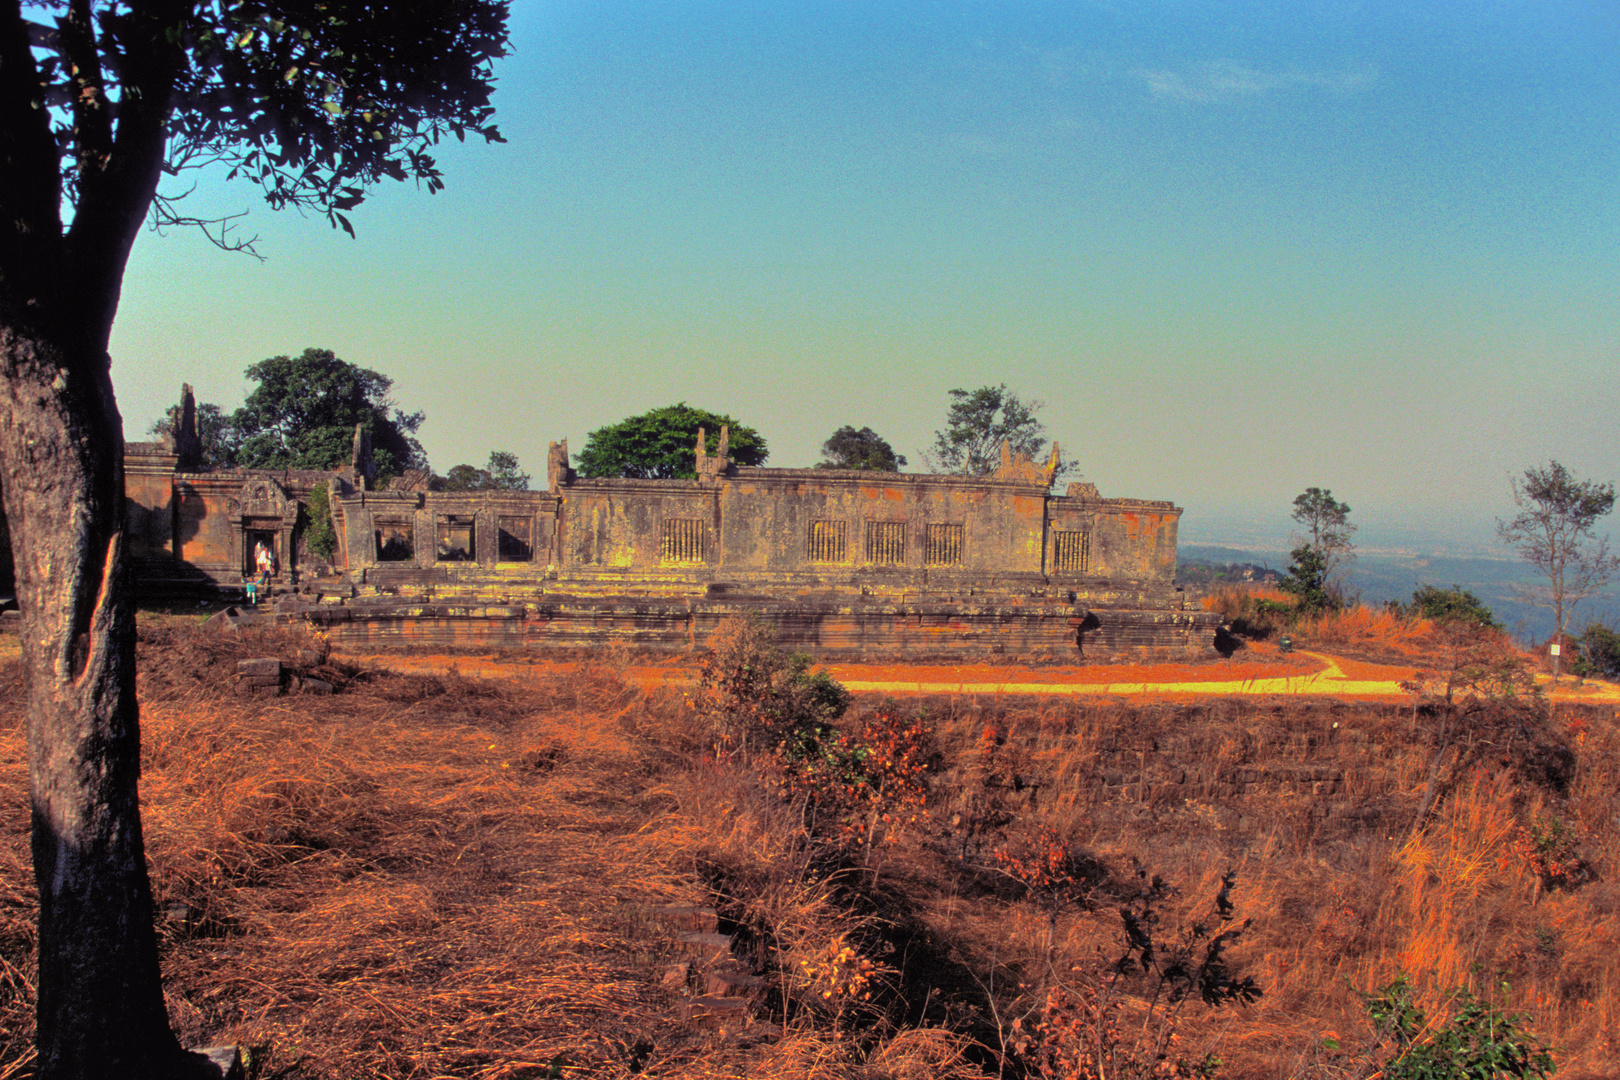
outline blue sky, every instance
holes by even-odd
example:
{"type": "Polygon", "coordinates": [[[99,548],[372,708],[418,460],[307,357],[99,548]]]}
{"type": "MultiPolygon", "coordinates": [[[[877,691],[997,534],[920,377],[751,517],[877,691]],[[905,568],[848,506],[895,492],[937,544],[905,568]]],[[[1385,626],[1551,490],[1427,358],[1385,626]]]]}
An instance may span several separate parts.
{"type": "Polygon", "coordinates": [[[1620,480],[1620,15],[1604,3],[1066,3],[517,3],[496,101],[507,145],[446,148],[446,192],[383,187],[355,213],[355,241],[317,219],[271,213],[249,186],[204,182],[197,206],[246,210],[268,262],[221,254],[193,235],[142,236],[131,262],[113,344],[115,381],[129,436],[137,439],[189,380],[205,401],[239,404],[249,363],[316,345],[394,377],[398,402],[429,414],[421,437],[439,470],[507,448],[540,473],[546,444],[679,399],[742,418],[770,441],[772,465],[807,466],[839,425],[873,426],[917,467],[953,389],[999,382],[1043,403],[1047,429],[1105,494],[1170,499],[1187,508],[1182,537],[1207,542],[1286,534],[1292,497],[1321,485],[1351,504],[1365,544],[1488,539],[1491,518],[1508,513],[1508,475],[1555,457],[1583,476],[1620,480]]]}

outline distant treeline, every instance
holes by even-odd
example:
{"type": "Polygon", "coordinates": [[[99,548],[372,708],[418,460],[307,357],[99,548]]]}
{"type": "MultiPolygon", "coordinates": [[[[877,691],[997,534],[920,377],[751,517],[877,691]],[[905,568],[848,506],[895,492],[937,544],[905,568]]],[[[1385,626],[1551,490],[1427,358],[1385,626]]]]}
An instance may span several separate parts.
{"type": "Polygon", "coordinates": [[[1206,586],[1220,583],[1237,582],[1275,583],[1281,577],[1281,571],[1251,562],[1238,562],[1222,563],[1200,558],[1178,560],[1176,580],[1181,585],[1206,586]]]}

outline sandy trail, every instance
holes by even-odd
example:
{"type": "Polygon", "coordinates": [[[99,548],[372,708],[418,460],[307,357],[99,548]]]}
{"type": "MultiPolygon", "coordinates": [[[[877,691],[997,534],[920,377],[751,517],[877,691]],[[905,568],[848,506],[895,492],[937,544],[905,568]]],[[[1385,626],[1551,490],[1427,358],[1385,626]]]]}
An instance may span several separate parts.
{"type": "MultiPolygon", "coordinates": [[[[907,665],[827,664],[826,669],[851,692],[892,695],[1139,696],[1185,699],[1218,696],[1309,696],[1381,701],[1409,701],[1412,695],[1400,685],[1416,676],[1416,668],[1338,659],[1320,652],[1296,653],[1304,661],[1259,663],[1237,664],[1229,673],[1219,665],[1097,665],[1082,667],[1034,667],[975,665],[907,665]],[[1242,677],[1198,678],[1205,671],[1242,677]]],[[[352,661],[411,673],[444,674],[453,671],[466,676],[527,679],[549,670],[567,670],[573,664],[471,657],[370,655],[344,657],[352,661]]],[[[1563,681],[1554,689],[1545,677],[1540,680],[1555,701],[1620,703],[1620,686],[1591,680],[1581,684],[1563,681]]],[[[695,674],[687,663],[664,666],[632,666],[626,673],[629,680],[647,688],[695,685],[695,674]]]]}

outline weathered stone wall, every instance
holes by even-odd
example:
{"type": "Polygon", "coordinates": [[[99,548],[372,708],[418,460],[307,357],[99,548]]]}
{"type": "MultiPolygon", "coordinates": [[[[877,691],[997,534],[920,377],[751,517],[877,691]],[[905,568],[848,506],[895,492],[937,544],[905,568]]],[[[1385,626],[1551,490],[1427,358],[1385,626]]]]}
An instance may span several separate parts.
{"type": "Polygon", "coordinates": [[[716,488],[696,481],[615,479],[579,481],[564,490],[565,514],[561,563],[566,568],[652,569],[672,564],[693,569],[711,568],[721,562],[718,535],[721,525],[716,488]],[[665,520],[697,523],[695,556],[666,561],[662,556],[662,525],[665,520]]]}
{"type": "Polygon", "coordinates": [[[1067,497],[1049,495],[1057,454],[1041,465],[1006,450],[996,474],[976,477],[734,467],[724,455],[698,454],[696,480],[577,479],[567,467],[564,446],[553,450],[547,491],[431,492],[426,473],[381,491],[365,491],[365,440],[358,435],[352,466],[330,472],[182,471],[197,443],[189,411],[171,439],[132,446],[127,459],[130,516],[144,582],[173,590],[187,579],[227,589],[240,586],[260,541],[274,548],[282,589],[298,583],[297,550],[302,508],[318,485],[328,486],[345,602],[316,605],[315,614],[349,635],[439,643],[583,643],[615,639],[661,647],[690,646],[731,613],[755,612],[778,623],[788,644],[831,654],[877,651],[909,656],[961,656],[990,653],[1032,658],[1122,654],[1137,650],[1198,651],[1213,644],[1214,617],[1187,611],[1173,585],[1180,509],[1169,503],[1102,498],[1092,484],[1073,484],[1067,497]]]}
{"type": "Polygon", "coordinates": [[[1048,500],[1047,516],[1052,534],[1048,546],[1047,565],[1054,576],[1061,579],[1149,582],[1167,584],[1175,578],[1180,510],[1171,503],[1121,499],[1101,499],[1054,497],[1048,500]],[[1083,573],[1069,574],[1060,569],[1056,534],[1070,530],[1083,532],[1090,537],[1088,567],[1083,573]]]}
{"type": "Polygon", "coordinates": [[[178,456],[156,444],[126,444],[125,483],[127,534],[129,538],[129,554],[136,559],[158,558],[171,559],[175,556],[175,502],[174,479],[178,456]]]}
{"type": "Polygon", "coordinates": [[[846,574],[862,570],[882,573],[1041,574],[1046,490],[1034,485],[965,477],[887,473],[743,468],[720,485],[719,505],[723,526],[722,563],[728,570],[778,572],[814,570],[826,574],[846,574]],[[900,559],[868,558],[868,524],[899,526],[900,559]],[[817,523],[828,523],[842,531],[842,557],[814,559],[811,549],[811,529],[817,523]],[[930,525],[960,528],[959,544],[947,544],[931,558],[928,543],[930,525]]]}

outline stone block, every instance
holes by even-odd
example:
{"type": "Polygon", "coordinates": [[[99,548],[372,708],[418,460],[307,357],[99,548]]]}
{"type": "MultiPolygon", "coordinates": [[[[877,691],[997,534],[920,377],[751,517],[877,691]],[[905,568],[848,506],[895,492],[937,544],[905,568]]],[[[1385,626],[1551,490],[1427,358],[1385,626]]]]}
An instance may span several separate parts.
{"type": "Polygon", "coordinates": [[[244,677],[273,677],[279,680],[282,670],[282,666],[279,659],[272,657],[242,660],[237,663],[237,675],[244,677]]]}
{"type": "Polygon", "coordinates": [[[728,998],[706,995],[692,998],[683,1003],[682,1011],[685,1018],[696,1026],[708,1030],[736,1031],[745,1026],[749,1018],[749,1003],[743,998],[728,998]]]}
{"type": "Polygon", "coordinates": [[[731,956],[732,938],[728,935],[709,932],[684,932],[679,935],[678,940],[681,948],[702,963],[711,963],[731,956]]]}
{"type": "Polygon", "coordinates": [[[668,965],[664,968],[660,977],[660,984],[668,988],[683,990],[688,986],[693,968],[689,960],[668,965]]]}
{"type": "Polygon", "coordinates": [[[764,990],[766,984],[764,979],[751,975],[738,966],[723,964],[703,973],[703,987],[706,995],[721,998],[752,998],[764,990]]]}
{"type": "Polygon", "coordinates": [[[191,1054],[202,1059],[201,1064],[212,1070],[212,1075],[222,1080],[245,1080],[246,1073],[238,1045],[224,1045],[191,1050],[191,1054]]]}
{"type": "Polygon", "coordinates": [[[718,926],[718,916],[714,908],[701,906],[669,904],[656,907],[653,911],[654,917],[672,928],[682,931],[701,933],[716,933],[718,926]]]}
{"type": "Polygon", "coordinates": [[[335,689],[332,684],[323,680],[312,678],[304,678],[301,683],[300,692],[320,696],[327,696],[333,694],[335,689]]]}

